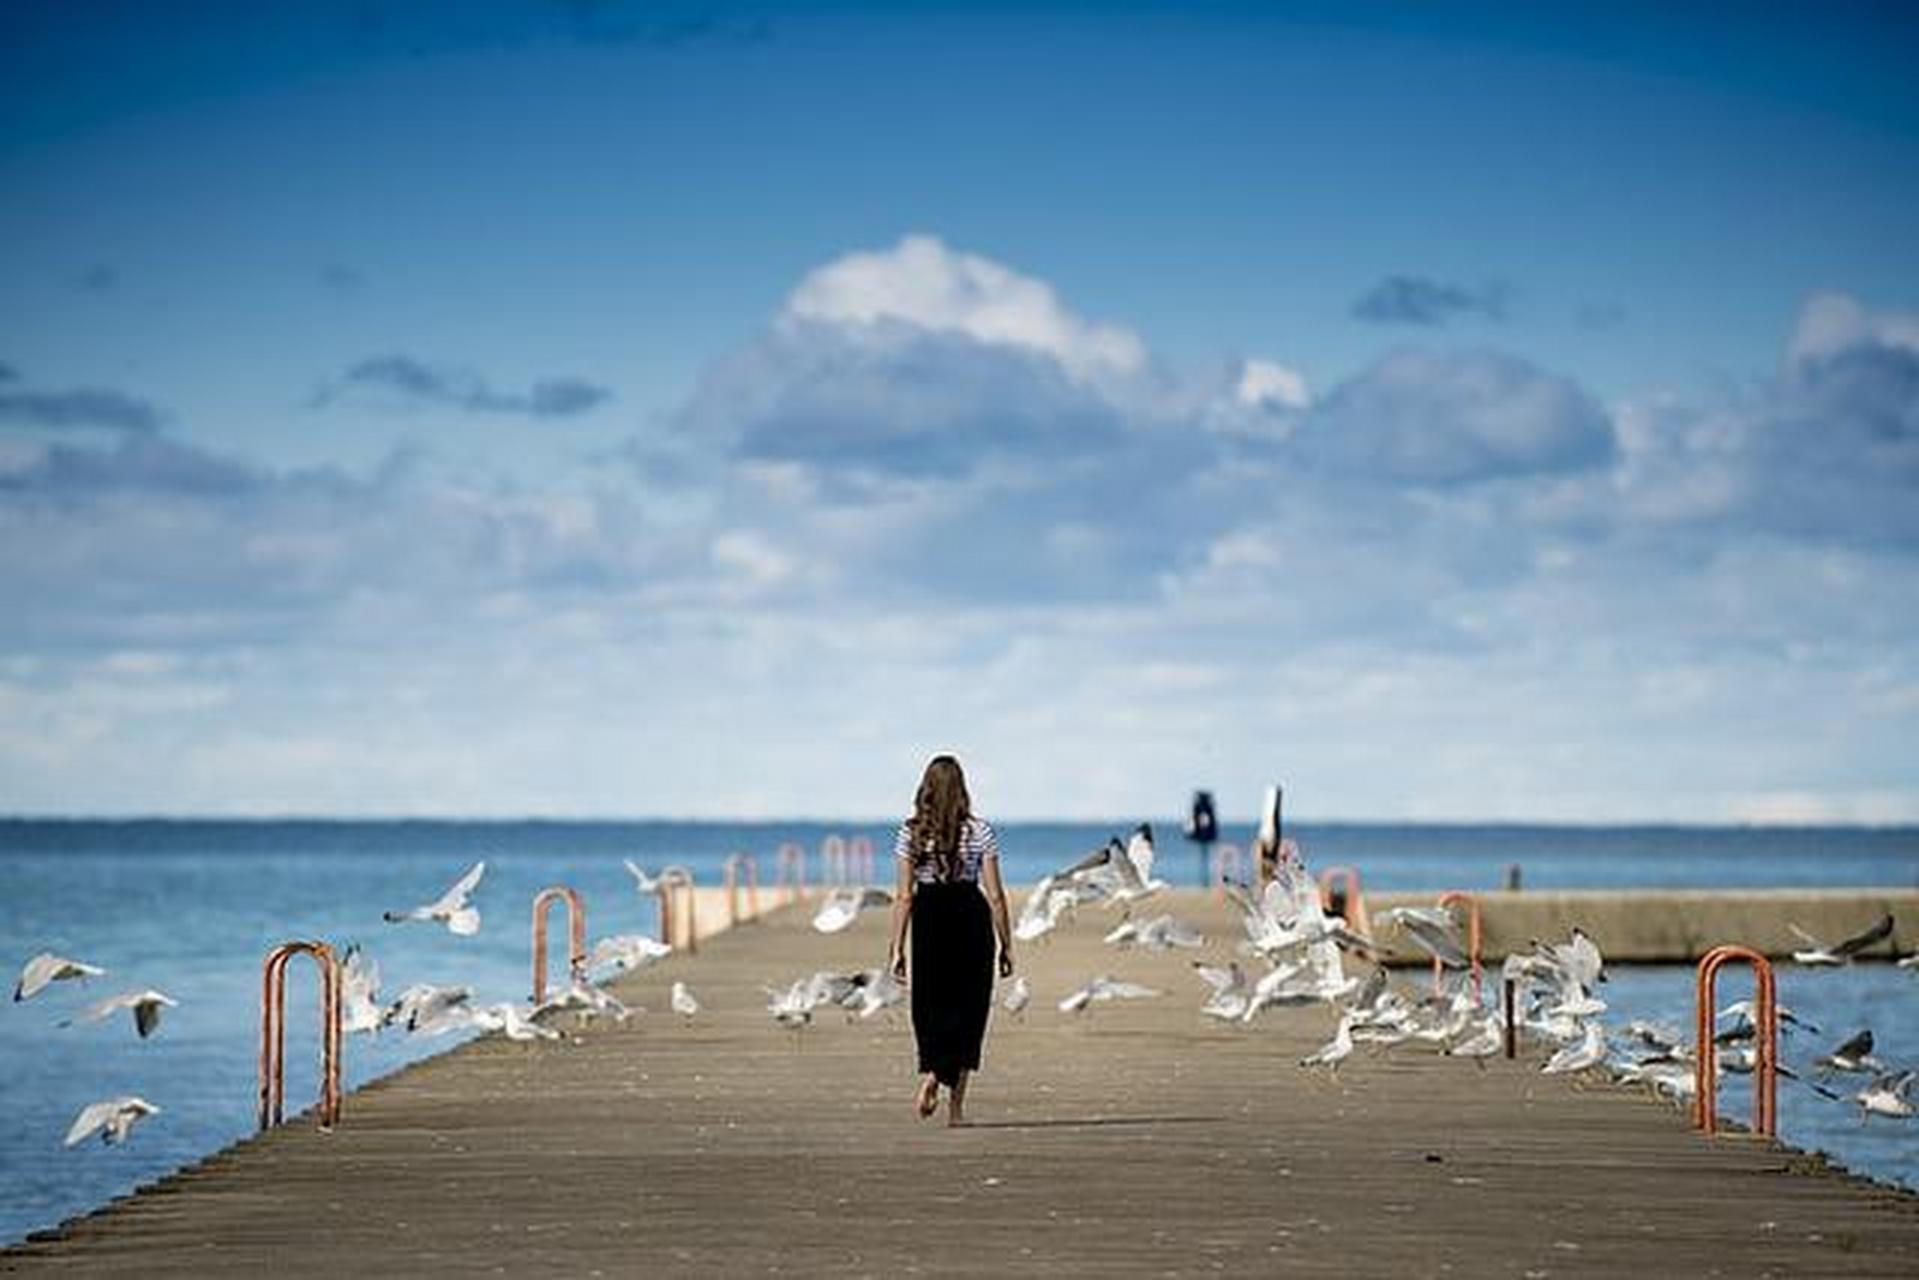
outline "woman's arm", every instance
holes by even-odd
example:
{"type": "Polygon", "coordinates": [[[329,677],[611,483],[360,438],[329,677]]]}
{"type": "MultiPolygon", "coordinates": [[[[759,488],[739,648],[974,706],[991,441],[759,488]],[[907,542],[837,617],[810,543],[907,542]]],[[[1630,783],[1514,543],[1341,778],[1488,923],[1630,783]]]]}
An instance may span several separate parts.
{"type": "Polygon", "coordinates": [[[907,976],[905,945],[911,908],[914,877],[913,862],[908,858],[896,856],[894,860],[896,868],[896,878],[891,915],[890,942],[888,968],[895,978],[904,982],[907,976]]]}
{"type": "Polygon", "coordinates": [[[999,947],[998,967],[1000,976],[1009,977],[1013,974],[1012,939],[1008,907],[999,868],[999,857],[984,858],[981,868],[981,883],[988,900],[999,947]]]}

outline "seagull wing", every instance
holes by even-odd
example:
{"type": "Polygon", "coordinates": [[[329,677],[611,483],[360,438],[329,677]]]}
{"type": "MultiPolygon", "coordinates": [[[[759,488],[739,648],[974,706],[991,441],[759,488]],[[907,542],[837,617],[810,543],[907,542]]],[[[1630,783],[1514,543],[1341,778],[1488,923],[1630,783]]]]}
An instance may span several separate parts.
{"type": "Polygon", "coordinates": [[[128,1099],[124,1098],[115,1098],[92,1103],[83,1108],[74,1121],[65,1137],[63,1145],[70,1147],[78,1144],[107,1124],[128,1099]]]}
{"type": "Polygon", "coordinates": [[[1890,936],[1894,927],[1894,916],[1888,912],[1867,929],[1833,945],[1830,949],[1834,955],[1847,956],[1855,954],[1890,936]]]}
{"type": "MultiPolygon", "coordinates": [[[[140,1038],[145,1039],[158,1027],[163,1008],[171,1006],[176,1003],[164,997],[140,999],[132,1006],[136,1029],[140,1038]]],[[[158,996],[158,993],[144,993],[150,997],[158,996]]]]}
{"type": "Polygon", "coordinates": [[[1825,942],[1811,934],[1795,923],[1787,922],[1786,928],[1797,938],[1811,949],[1823,951],[1827,949],[1825,942]]]}
{"type": "Polygon", "coordinates": [[[465,906],[467,898],[476,888],[484,874],[486,863],[481,860],[468,869],[432,906],[434,914],[455,914],[465,906]]]}
{"type": "Polygon", "coordinates": [[[1874,1037],[1871,1029],[1863,1029],[1842,1043],[1833,1052],[1831,1057],[1845,1059],[1860,1059],[1871,1054],[1874,1047],[1874,1037]]]}

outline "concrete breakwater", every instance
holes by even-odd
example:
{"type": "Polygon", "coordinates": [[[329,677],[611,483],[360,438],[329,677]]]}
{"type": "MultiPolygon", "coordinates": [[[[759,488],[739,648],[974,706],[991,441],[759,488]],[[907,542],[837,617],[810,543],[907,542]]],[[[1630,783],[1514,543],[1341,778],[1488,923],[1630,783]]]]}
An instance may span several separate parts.
{"type": "MultiPolygon", "coordinates": [[[[1481,913],[1483,957],[1489,962],[1528,948],[1533,940],[1562,941],[1576,925],[1594,939],[1610,961],[1626,963],[1692,963],[1714,946],[1733,942],[1782,958],[1805,946],[1788,927],[1795,924],[1828,944],[1860,932],[1888,913],[1896,921],[1891,936],[1864,951],[1861,957],[1885,959],[1919,950],[1919,889],[1862,888],[1817,890],[1692,890],[1688,889],[1484,892],[1475,895],[1481,913]]],[[[1393,893],[1364,896],[1369,916],[1395,906],[1433,906],[1438,893],[1393,893]]],[[[1390,930],[1380,931],[1387,963],[1423,963],[1425,956],[1393,940],[1390,930]]],[[[1464,906],[1454,910],[1464,919],[1464,906]]]]}

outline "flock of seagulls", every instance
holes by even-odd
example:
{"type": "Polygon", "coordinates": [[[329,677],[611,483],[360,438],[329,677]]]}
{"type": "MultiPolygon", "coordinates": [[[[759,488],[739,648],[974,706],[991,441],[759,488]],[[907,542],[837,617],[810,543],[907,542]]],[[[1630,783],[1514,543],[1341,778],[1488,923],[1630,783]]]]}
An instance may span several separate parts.
{"type": "MultiPolygon", "coordinates": [[[[382,1001],[380,965],[358,942],[343,951],[340,964],[341,1029],[344,1034],[377,1035],[388,1031],[429,1039],[457,1031],[496,1032],[512,1042],[557,1041],[566,1038],[544,1015],[571,1010],[581,1021],[603,1016],[622,1022],[635,1012],[607,990],[586,979],[593,971],[632,973],[672,953],[672,948],[644,934],[622,934],[599,939],[589,951],[586,974],[573,974],[568,984],[537,1006],[504,1002],[476,1005],[471,985],[415,983],[382,1001]]],[[[387,923],[438,923],[454,936],[471,937],[479,932],[482,914],[472,900],[487,870],[484,860],[476,862],[437,898],[418,906],[382,913],[387,923]]],[[[124,1142],[136,1124],[162,1110],[139,1095],[127,1094],[89,1103],[76,1115],[63,1144],[74,1147],[97,1134],[108,1146],[124,1142]]],[[[159,1030],[163,1012],[179,1004],[163,991],[140,987],[104,997],[58,1022],[59,1027],[106,1021],[126,1012],[139,1040],[147,1040],[159,1030]]],[[[29,1001],[57,984],[105,977],[105,967],[44,951],[25,962],[15,985],[14,1001],[29,1001]]],[[[673,1012],[689,1020],[699,1012],[700,1002],[682,980],[673,984],[670,1001],[673,1012]]],[[[643,894],[658,882],[629,860],[626,864],[643,894]]]]}

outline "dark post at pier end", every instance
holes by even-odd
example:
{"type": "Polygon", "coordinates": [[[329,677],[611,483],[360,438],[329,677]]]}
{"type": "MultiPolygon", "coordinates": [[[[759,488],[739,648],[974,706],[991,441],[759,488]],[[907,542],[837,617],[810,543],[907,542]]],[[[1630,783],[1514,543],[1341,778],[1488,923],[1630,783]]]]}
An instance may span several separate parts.
{"type": "Polygon", "coordinates": [[[1185,828],[1185,836],[1196,844],[1198,858],[1197,884],[1207,886],[1209,879],[1210,848],[1218,836],[1217,814],[1212,792],[1200,788],[1193,793],[1189,815],[1185,828]]]}

